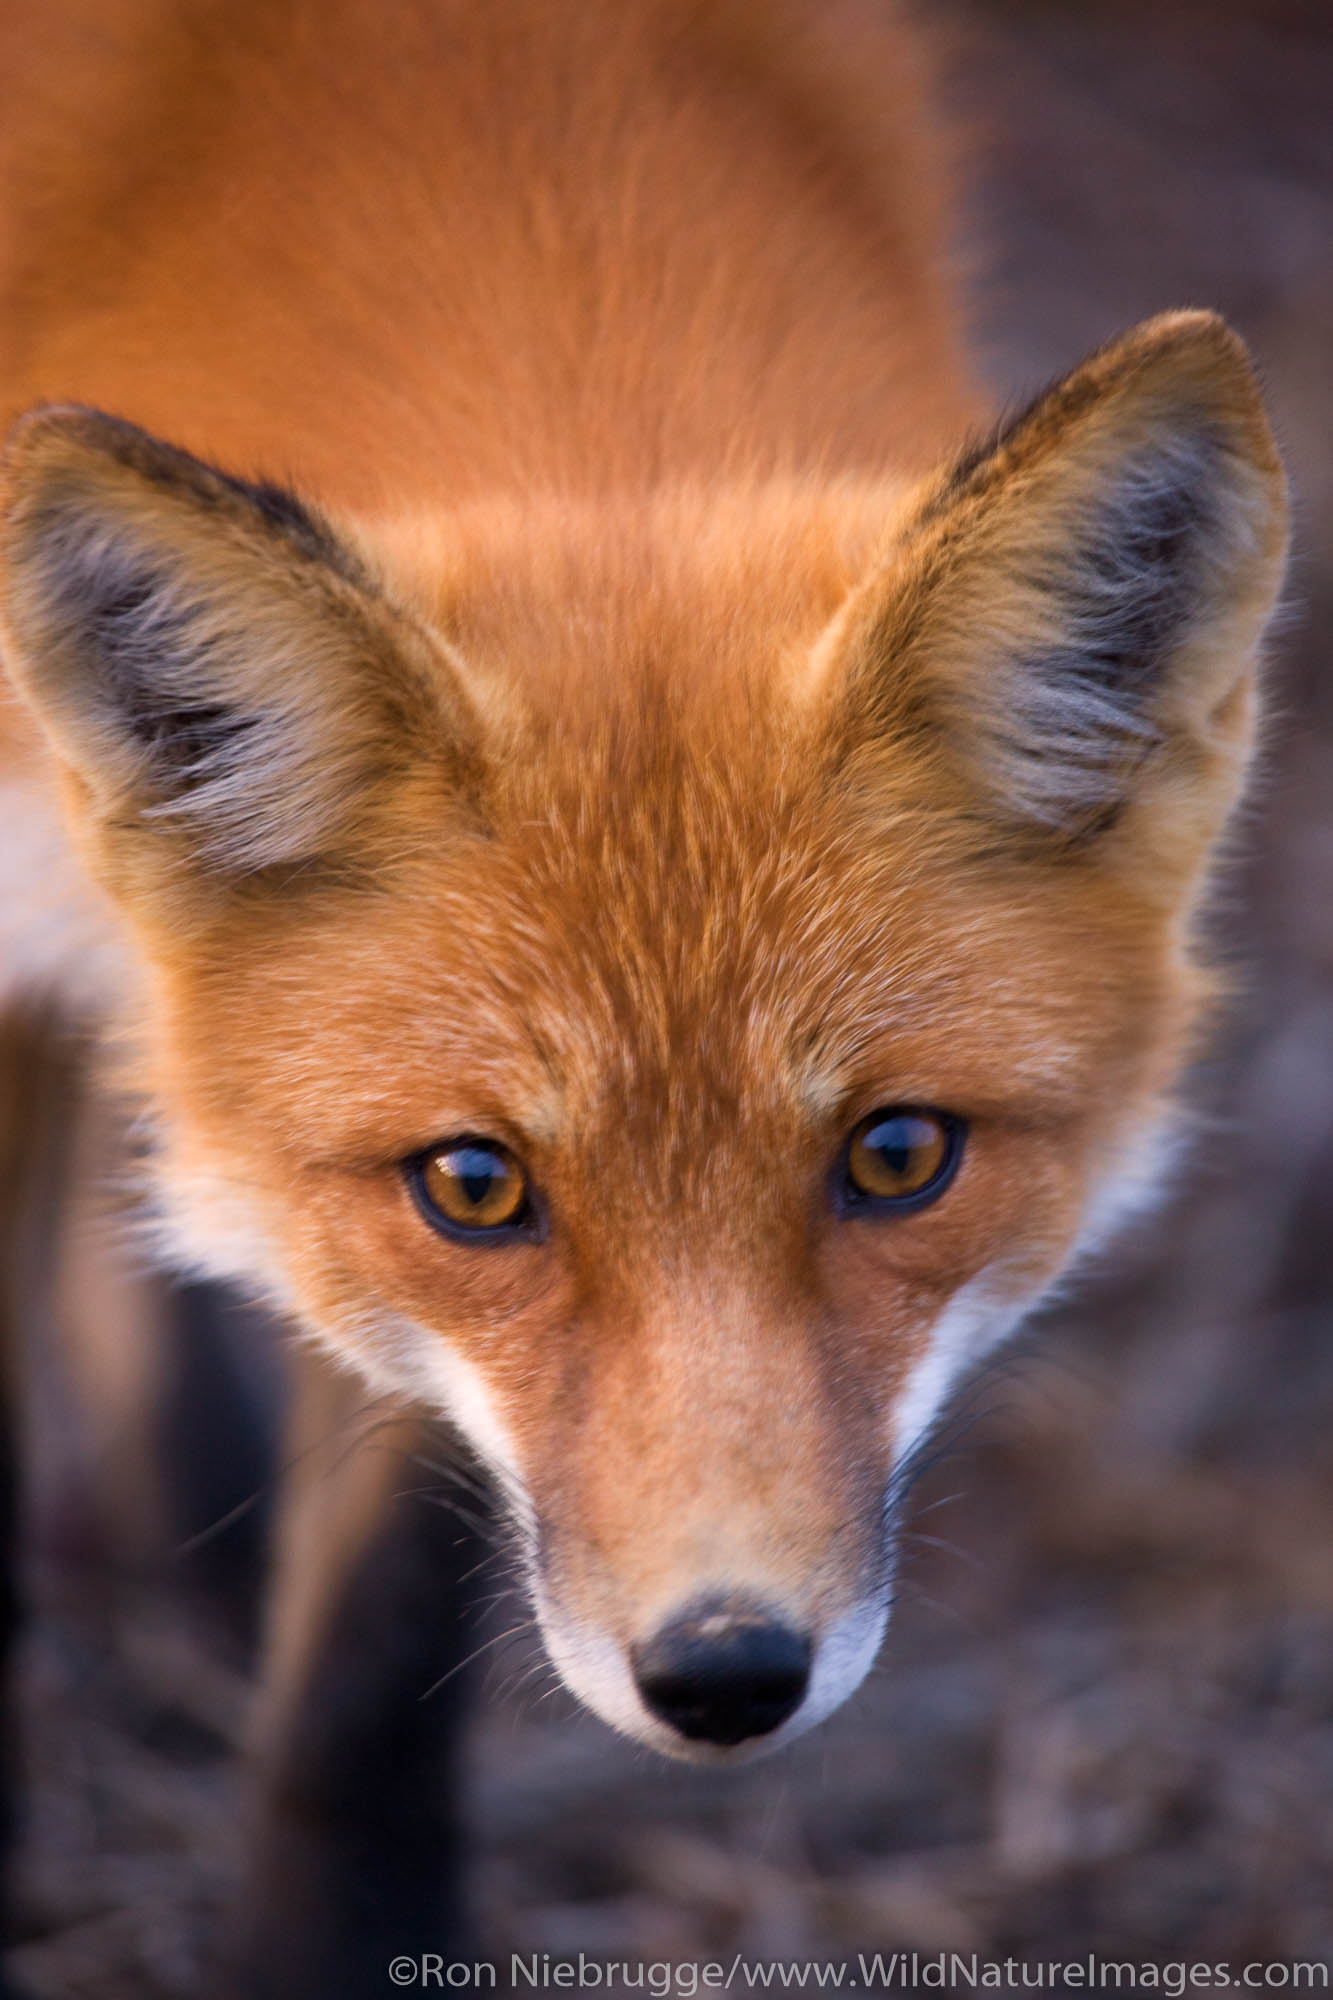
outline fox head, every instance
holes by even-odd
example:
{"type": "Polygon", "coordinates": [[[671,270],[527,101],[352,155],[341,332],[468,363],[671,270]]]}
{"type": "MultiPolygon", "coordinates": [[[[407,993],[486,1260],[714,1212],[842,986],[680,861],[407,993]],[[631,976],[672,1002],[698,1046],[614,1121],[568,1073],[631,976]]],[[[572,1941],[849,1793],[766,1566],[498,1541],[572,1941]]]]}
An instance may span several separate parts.
{"type": "Polygon", "coordinates": [[[286,493],[237,481],[119,421],[78,409],[39,410],[16,431],[7,460],[3,644],[10,672],[47,729],[81,853],[119,912],[143,976],[130,1025],[136,1084],[156,1113],[162,1203],[183,1256],[264,1293],[372,1382],[447,1412],[489,1462],[513,1504],[547,1645],[570,1686],[614,1725],[670,1753],[708,1757],[786,1739],[842,1701],[873,1659],[891,1597],[896,1514],[915,1459],[954,1384],[1153,1183],[1165,1154],[1173,1088],[1210,990],[1194,932],[1209,859],[1242,782],[1253,731],[1255,654],[1281,580],[1285,486],[1244,348],[1210,315],[1155,320],[1106,350],[923,486],[876,478],[524,500],[336,528],[286,493]]]}

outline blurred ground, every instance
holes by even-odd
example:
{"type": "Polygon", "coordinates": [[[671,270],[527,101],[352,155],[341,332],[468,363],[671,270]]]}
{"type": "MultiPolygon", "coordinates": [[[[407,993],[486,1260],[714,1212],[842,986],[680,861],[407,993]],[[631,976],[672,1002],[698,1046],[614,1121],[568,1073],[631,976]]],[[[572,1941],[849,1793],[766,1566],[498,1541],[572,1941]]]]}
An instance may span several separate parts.
{"type": "MultiPolygon", "coordinates": [[[[944,11],[947,92],[966,137],[969,245],[981,348],[998,391],[1016,396],[1134,318],[1170,304],[1219,305],[1258,351],[1300,495],[1295,586],[1274,661],[1275,713],[1264,776],[1218,921],[1224,950],[1248,971],[1221,1050],[1199,1082],[1202,1141],[1171,1213],[1045,1325],[974,1399],[977,1422],[921,1495],[905,1599],[880,1667],[852,1706],[784,1757],[717,1779],[664,1767],[574,1714],[520,1645],[498,1664],[473,1759],[476,1880],[485,1948],[660,1958],[849,1956],[894,1947],[1056,1957],[1333,1960],[1333,683],[1324,648],[1333,591],[1333,8],[1287,0],[980,1],[944,11]]],[[[41,1613],[25,1672],[36,1795],[26,1843],[17,1970],[34,1995],[147,2000],[194,1992],[229,1865],[244,1676],[175,1592],[115,1581],[50,1531],[34,1585],[41,1613]]]]}

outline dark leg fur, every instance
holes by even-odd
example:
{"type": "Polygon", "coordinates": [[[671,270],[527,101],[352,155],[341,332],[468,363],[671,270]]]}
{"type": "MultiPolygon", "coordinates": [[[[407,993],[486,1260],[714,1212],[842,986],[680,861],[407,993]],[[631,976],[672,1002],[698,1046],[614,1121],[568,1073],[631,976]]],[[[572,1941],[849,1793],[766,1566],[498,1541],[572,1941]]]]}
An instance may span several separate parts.
{"type": "Polygon", "coordinates": [[[257,1755],[258,1812],[228,2000],[355,2000],[388,1992],[388,1964],[395,1955],[433,1951],[461,1957],[458,1810],[462,1673],[430,1692],[476,1645],[467,1578],[480,1558],[474,1532],[422,1492],[438,1484],[419,1457],[439,1458],[438,1435],[416,1419],[369,1424],[362,1393],[306,1355],[300,1358],[293,1466],[282,1528],[267,1692],[257,1755]]]}
{"type": "MultiPolygon", "coordinates": [[[[9,1856],[15,1829],[15,1765],[10,1682],[14,1647],[23,1618],[19,1581],[19,1532],[22,1513],[20,1379],[24,1321],[40,1293],[44,1247],[49,1249],[49,1227],[55,1207],[61,1133],[66,1128],[73,1098],[71,1053],[48,1024],[13,1017],[0,1022],[0,1880],[7,1886],[9,1856]]],[[[0,1972],[0,1997],[8,1989],[0,1972]]]]}
{"type": "Polygon", "coordinates": [[[207,1281],[175,1285],[170,1292],[159,1405],[154,1410],[154,1456],[161,1468],[165,1512],[173,1547],[189,1549],[180,1570],[182,1582],[206,1604],[249,1662],[257,1647],[269,1543],[272,1537],[272,1482],[279,1454],[282,1406],[280,1333],[269,1319],[243,1305],[227,1289],[207,1281]]]}

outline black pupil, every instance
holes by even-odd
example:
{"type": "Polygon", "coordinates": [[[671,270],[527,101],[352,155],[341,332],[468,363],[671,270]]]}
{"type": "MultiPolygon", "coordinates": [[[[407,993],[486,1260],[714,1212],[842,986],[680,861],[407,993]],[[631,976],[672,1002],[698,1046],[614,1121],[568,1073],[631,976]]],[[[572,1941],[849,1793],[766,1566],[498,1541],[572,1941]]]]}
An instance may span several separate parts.
{"type": "Polygon", "coordinates": [[[495,1153],[483,1148],[464,1148],[453,1155],[451,1164],[468,1202],[475,1207],[483,1206],[505,1176],[504,1162],[495,1153]]]}
{"type": "Polygon", "coordinates": [[[878,1153],[891,1173],[898,1178],[905,1178],[912,1169],[914,1154],[930,1142],[921,1132],[920,1121],[895,1116],[874,1125],[866,1132],[863,1142],[868,1150],[878,1153]]]}

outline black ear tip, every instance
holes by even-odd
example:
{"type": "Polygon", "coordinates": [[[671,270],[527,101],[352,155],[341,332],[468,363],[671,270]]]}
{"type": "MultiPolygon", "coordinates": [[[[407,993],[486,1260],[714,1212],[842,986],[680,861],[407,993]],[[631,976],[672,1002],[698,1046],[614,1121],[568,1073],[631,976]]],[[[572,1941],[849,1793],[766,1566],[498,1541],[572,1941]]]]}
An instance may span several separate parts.
{"type": "Polygon", "coordinates": [[[180,447],[169,443],[128,420],[93,407],[74,404],[39,405],[22,414],[11,428],[6,447],[6,462],[20,475],[65,462],[82,462],[92,473],[99,465],[120,468],[154,484],[179,489],[190,487],[205,495],[228,483],[227,476],[180,447]]]}
{"type": "Polygon", "coordinates": [[[75,404],[39,404],[22,413],[11,426],[3,448],[6,470],[21,472],[45,458],[92,454],[129,463],[136,443],[141,446],[153,443],[148,434],[127,421],[94,408],[75,404]]]}
{"type": "Polygon", "coordinates": [[[85,498],[100,506],[146,485],[205,500],[214,496],[220,476],[176,447],[167,444],[127,420],[91,407],[58,404],[37,406],[18,417],[6,440],[3,463],[6,488],[6,513],[16,522],[35,512],[38,519],[49,520],[53,506],[58,509],[85,498]]]}
{"type": "Polygon", "coordinates": [[[81,486],[105,495],[107,479],[143,486],[217,516],[225,516],[249,532],[276,539],[288,555],[317,562],[366,591],[372,588],[370,577],[321,514],[283,484],[263,479],[252,481],[222,469],[124,419],[92,407],[58,404],[37,406],[21,416],[10,430],[3,461],[7,489],[6,509],[12,518],[21,514],[27,500],[42,492],[76,493],[81,486]]]}

